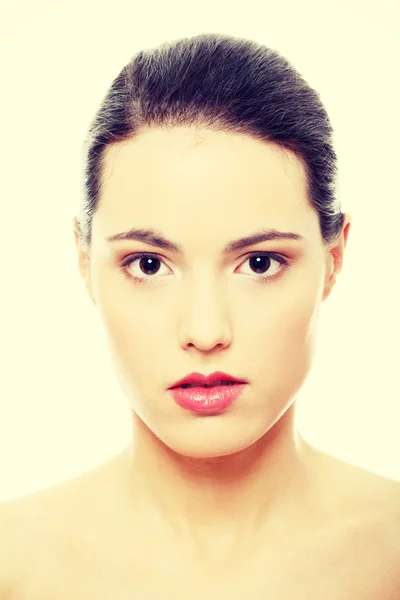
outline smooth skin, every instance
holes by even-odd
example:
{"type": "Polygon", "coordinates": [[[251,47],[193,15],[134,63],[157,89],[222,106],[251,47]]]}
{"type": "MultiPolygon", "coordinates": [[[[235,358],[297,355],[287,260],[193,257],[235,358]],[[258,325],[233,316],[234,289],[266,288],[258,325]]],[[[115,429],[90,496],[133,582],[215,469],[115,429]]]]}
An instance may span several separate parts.
{"type": "Polygon", "coordinates": [[[321,237],[317,214],[307,201],[303,163],[291,153],[248,136],[182,127],[145,131],[135,139],[107,148],[100,204],[94,216],[90,254],[82,247],[74,224],[80,274],[103,323],[117,377],[132,409],[132,443],[109,462],[74,480],[2,507],[14,528],[23,527],[41,548],[64,548],[42,562],[16,545],[13,555],[29,567],[31,596],[46,599],[44,582],[50,578],[56,588],[69,572],[65,596],[78,588],[88,598],[112,598],[112,589],[123,600],[135,590],[138,600],[157,597],[230,598],[338,599],[397,598],[400,546],[400,484],[355,467],[319,451],[304,440],[294,426],[296,394],[307,377],[314,356],[320,307],[331,293],[341,269],[352,218],[347,214],[339,240],[327,248],[321,237]],[[196,414],[177,406],[167,388],[192,371],[204,373],[223,371],[248,382],[243,395],[226,411],[211,415],[196,414]],[[133,239],[110,241],[106,238],[131,229],[151,229],[181,247],[181,253],[133,239]],[[301,239],[279,239],[261,242],[224,254],[227,243],[263,229],[296,233],[301,239]],[[255,257],[264,251],[285,258],[286,266],[271,256],[258,269],[255,257]],[[136,253],[151,253],[154,263],[141,258],[124,267],[121,263],[136,253]]]}

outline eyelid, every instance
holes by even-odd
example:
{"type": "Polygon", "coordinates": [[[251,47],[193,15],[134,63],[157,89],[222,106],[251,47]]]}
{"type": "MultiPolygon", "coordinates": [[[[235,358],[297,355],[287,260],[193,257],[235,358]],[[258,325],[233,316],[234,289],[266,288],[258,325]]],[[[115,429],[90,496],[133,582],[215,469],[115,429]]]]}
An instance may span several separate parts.
{"type": "MultiPolygon", "coordinates": [[[[239,256],[236,260],[239,260],[252,257],[252,256],[265,255],[271,256],[273,258],[277,257],[276,260],[282,259],[289,262],[291,259],[288,255],[283,252],[278,252],[270,250],[252,250],[254,251],[249,251],[239,256]]],[[[144,251],[140,251],[131,253],[125,257],[122,261],[122,265],[127,262],[131,259],[138,259],[145,256],[152,257],[161,260],[162,262],[169,261],[169,259],[161,254],[150,251],[144,251]]]]}
{"type": "MultiPolygon", "coordinates": [[[[265,250],[254,250],[246,253],[240,256],[237,260],[248,259],[254,256],[262,256],[260,255],[268,256],[276,260],[284,262],[285,261],[289,262],[290,258],[283,253],[265,250]]],[[[159,260],[164,263],[169,260],[160,254],[149,251],[149,252],[144,251],[140,251],[127,255],[122,261],[120,266],[124,266],[130,262],[132,265],[134,260],[137,260],[143,257],[149,257],[154,258],[159,260]]]]}
{"type": "MultiPolygon", "coordinates": [[[[245,254],[240,257],[242,259],[239,266],[246,262],[254,256],[266,256],[279,263],[280,267],[279,273],[275,275],[267,275],[254,274],[253,278],[260,281],[274,280],[276,278],[291,265],[291,259],[283,254],[271,251],[263,250],[255,250],[245,254]]],[[[127,268],[141,259],[145,257],[150,258],[154,258],[158,260],[166,266],[168,266],[165,262],[166,259],[161,255],[153,252],[144,252],[139,252],[133,253],[124,258],[120,266],[123,273],[127,278],[137,282],[148,283],[152,283],[152,279],[158,281],[157,277],[147,276],[136,277],[127,273],[127,268]]]]}

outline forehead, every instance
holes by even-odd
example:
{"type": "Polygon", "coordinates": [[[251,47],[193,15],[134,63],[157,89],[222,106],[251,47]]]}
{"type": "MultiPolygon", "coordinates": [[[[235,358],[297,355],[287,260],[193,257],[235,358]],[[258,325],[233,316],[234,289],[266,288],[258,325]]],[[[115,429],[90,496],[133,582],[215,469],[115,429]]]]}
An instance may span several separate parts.
{"type": "Polygon", "coordinates": [[[210,227],[214,223],[221,224],[247,221],[252,229],[259,219],[268,219],[262,225],[266,226],[281,227],[295,226],[300,219],[310,216],[310,207],[307,200],[305,172],[301,161],[290,152],[271,144],[267,144],[248,136],[202,129],[196,129],[182,128],[149,130],[134,139],[107,147],[105,154],[101,196],[96,217],[107,223],[107,233],[112,234],[128,225],[153,226],[155,218],[166,227],[177,221],[193,223],[210,227]]]}

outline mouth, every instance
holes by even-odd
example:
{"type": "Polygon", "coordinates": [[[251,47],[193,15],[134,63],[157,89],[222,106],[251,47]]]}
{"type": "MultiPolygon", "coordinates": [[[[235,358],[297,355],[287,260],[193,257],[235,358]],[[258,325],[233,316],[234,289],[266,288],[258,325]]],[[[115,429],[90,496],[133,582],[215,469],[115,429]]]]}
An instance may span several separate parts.
{"type": "Polygon", "coordinates": [[[178,388],[184,389],[191,388],[202,388],[229,387],[242,383],[247,383],[240,378],[231,375],[231,374],[220,371],[215,371],[215,372],[204,376],[202,373],[194,372],[176,381],[169,389],[178,388]]]}
{"type": "Polygon", "coordinates": [[[215,382],[212,384],[204,384],[198,383],[184,384],[175,387],[188,388],[198,387],[207,388],[219,386],[226,386],[239,385],[239,382],[229,381],[223,381],[219,382],[215,382]]]}

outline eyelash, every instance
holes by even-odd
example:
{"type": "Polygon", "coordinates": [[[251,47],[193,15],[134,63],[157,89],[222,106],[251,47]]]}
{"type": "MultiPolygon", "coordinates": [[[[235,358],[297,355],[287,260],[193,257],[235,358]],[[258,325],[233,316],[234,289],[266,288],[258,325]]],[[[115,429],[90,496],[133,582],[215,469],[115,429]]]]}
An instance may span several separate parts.
{"type": "MultiPolygon", "coordinates": [[[[139,278],[129,274],[128,269],[135,261],[144,258],[153,258],[162,262],[164,261],[157,254],[149,253],[136,253],[128,257],[121,263],[120,267],[123,274],[130,282],[134,281],[136,283],[151,283],[152,276],[141,278],[139,278]]],[[[269,282],[273,281],[281,276],[283,272],[289,267],[289,261],[281,255],[272,252],[260,251],[259,252],[255,252],[249,255],[244,262],[254,257],[262,256],[266,256],[278,262],[283,268],[276,274],[272,276],[255,275],[255,279],[262,282],[269,282]]]]}

